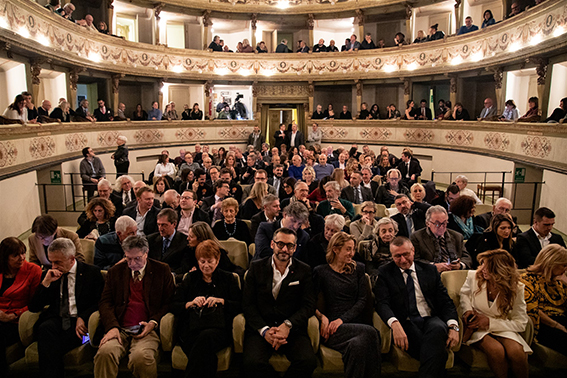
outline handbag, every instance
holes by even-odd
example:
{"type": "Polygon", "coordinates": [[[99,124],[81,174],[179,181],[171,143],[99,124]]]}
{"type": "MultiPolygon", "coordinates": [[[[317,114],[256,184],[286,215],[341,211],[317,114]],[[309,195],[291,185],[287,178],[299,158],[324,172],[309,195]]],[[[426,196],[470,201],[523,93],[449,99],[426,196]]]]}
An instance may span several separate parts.
{"type": "Polygon", "coordinates": [[[198,332],[207,329],[225,329],[226,323],[224,309],[224,305],[218,304],[213,307],[191,307],[187,310],[189,311],[188,327],[189,333],[198,332]]]}

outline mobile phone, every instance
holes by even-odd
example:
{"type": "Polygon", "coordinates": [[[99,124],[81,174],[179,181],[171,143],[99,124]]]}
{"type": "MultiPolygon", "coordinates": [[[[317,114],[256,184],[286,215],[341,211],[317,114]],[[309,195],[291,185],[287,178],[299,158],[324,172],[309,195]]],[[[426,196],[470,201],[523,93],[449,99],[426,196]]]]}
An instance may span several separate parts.
{"type": "Polygon", "coordinates": [[[88,334],[82,337],[82,343],[83,345],[89,342],[90,342],[90,338],[88,334]]]}
{"type": "Polygon", "coordinates": [[[453,264],[460,263],[460,259],[458,258],[454,258],[456,259],[452,259],[450,260],[450,264],[453,264]]]}
{"type": "Polygon", "coordinates": [[[142,326],[140,325],[137,325],[133,326],[125,328],[124,329],[125,332],[133,335],[140,334],[142,331],[142,326]]]}

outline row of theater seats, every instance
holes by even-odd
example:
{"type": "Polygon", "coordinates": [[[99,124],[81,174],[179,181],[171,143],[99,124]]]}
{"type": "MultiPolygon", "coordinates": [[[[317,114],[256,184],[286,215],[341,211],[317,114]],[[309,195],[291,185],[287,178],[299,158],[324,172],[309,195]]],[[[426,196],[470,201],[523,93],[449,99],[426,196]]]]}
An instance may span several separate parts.
{"type": "MultiPolygon", "coordinates": [[[[389,354],[389,359],[399,371],[418,372],[419,362],[411,357],[404,351],[393,344],[391,331],[374,310],[373,302],[370,302],[365,310],[367,320],[380,332],[382,344],[381,349],[382,354],[389,354]]],[[[178,370],[184,370],[188,362],[187,357],[179,345],[175,343],[176,327],[175,316],[168,312],[160,322],[161,354],[169,354],[170,358],[160,358],[164,361],[171,361],[171,368],[178,370]]],[[[27,311],[21,316],[19,326],[21,342],[8,349],[8,360],[12,362],[23,347],[25,350],[25,363],[31,366],[37,366],[38,362],[37,343],[33,341],[33,327],[40,314],[27,311]]],[[[319,355],[321,372],[343,372],[342,357],[340,353],[323,345],[320,340],[318,319],[314,316],[309,319],[308,332],[314,352],[319,355]]],[[[521,336],[531,345],[534,353],[530,361],[553,369],[567,369],[567,360],[560,354],[548,348],[533,342],[534,334],[533,325],[531,319],[521,336]]],[[[233,333],[234,347],[224,349],[217,354],[219,372],[230,369],[233,353],[243,353],[245,322],[244,314],[240,314],[233,320],[233,333]]],[[[454,367],[455,353],[468,366],[488,369],[487,357],[478,349],[460,343],[449,352],[446,368],[454,367]]],[[[255,245],[251,244],[248,249],[245,242],[232,239],[220,242],[233,263],[247,270],[249,262],[255,251],[255,245]]],[[[96,343],[92,338],[90,342],[67,353],[63,359],[67,368],[79,367],[92,361],[97,347],[96,343]]],[[[460,290],[466,279],[467,271],[448,271],[441,274],[442,281],[455,304],[456,308],[460,310],[460,290]]],[[[286,371],[290,364],[285,356],[275,353],[269,361],[275,370],[281,372],[286,371]]],[[[88,323],[89,335],[94,335],[99,324],[100,318],[98,311],[91,316],[88,323]]],[[[82,240],[87,263],[92,263],[92,252],[95,244],[88,240],[82,240]]],[[[371,279],[367,274],[367,289],[372,296],[371,279]]],[[[358,247],[361,252],[365,247],[363,241],[358,247]]],[[[123,370],[128,370],[123,360],[123,370]]],[[[234,273],[240,284],[239,277],[234,273]]]]}

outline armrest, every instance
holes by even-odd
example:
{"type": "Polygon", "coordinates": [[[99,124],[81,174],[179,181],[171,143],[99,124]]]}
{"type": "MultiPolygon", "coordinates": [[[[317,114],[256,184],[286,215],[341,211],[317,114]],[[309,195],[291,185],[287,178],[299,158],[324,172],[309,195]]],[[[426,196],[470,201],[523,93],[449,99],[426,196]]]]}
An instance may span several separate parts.
{"type": "Polygon", "coordinates": [[[374,310],[373,315],[373,324],[375,328],[379,331],[381,339],[381,353],[388,353],[391,347],[392,333],[390,327],[384,323],[378,314],[374,310]]]}
{"type": "Polygon", "coordinates": [[[38,319],[41,313],[37,313],[26,311],[20,315],[18,327],[20,339],[22,343],[25,347],[29,346],[33,341],[33,330],[34,326],[38,319]]]}
{"type": "Polygon", "coordinates": [[[316,316],[313,316],[308,319],[308,330],[307,328],[309,338],[310,338],[314,352],[316,354],[319,348],[320,341],[319,322],[316,316]]]}
{"type": "Polygon", "coordinates": [[[175,318],[172,313],[168,313],[163,316],[160,322],[160,332],[159,332],[162,345],[162,349],[167,352],[171,351],[173,348],[173,342],[175,323],[175,318]]]}
{"type": "Polygon", "coordinates": [[[90,339],[90,343],[92,347],[98,348],[98,343],[95,343],[95,335],[100,322],[100,315],[99,311],[94,311],[89,318],[88,325],[88,331],[90,339]]]}
{"type": "Polygon", "coordinates": [[[533,321],[531,317],[528,317],[528,322],[524,331],[520,333],[520,336],[529,344],[527,345],[531,345],[534,339],[535,334],[533,321]]]}
{"type": "Polygon", "coordinates": [[[245,326],[246,322],[243,314],[241,313],[236,316],[233,321],[233,329],[234,351],[236,353],[243,353],[243,348],[244,334],[245,326]]]}

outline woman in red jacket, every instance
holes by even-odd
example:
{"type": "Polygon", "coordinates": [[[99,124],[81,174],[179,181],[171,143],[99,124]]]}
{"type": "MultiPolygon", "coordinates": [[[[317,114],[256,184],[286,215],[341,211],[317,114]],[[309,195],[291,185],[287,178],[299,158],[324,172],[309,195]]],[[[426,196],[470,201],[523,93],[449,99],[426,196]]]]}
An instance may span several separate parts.
{"type": "Polygon", "coordinates": [[[25,260],[26,248],[23,242],[14,237],[7,237],[0,244],[0,376],[6,376],[8,368],[6,358],[6,347],[19,341],[18,326],[18,320],[21,314],[28,310],[28,304],[40,283],[42,271],[38,265],[30,263],[25,260]]]}

